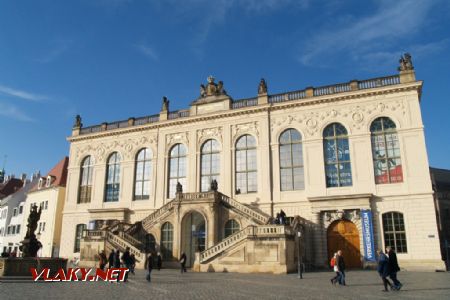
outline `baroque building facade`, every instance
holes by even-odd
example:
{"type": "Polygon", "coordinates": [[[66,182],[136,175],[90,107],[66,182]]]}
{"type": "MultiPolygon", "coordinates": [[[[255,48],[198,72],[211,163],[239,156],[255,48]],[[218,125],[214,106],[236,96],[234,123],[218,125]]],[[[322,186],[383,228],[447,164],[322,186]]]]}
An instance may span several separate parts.
{"type": "Polygon", "coordinates": [[[375,249],[391,246],[397,251],[400,264],[407,268],[442,268],[432,190],[420,106],[422,81],[416,81],[410,55],[404,55],[400,61],[399,74],[390,76],[270,95],[262,78],[256,97],[234,101],[226,92],[222,83],[209,76],[207,85],[200,85],[200,97],[194,100],[187,110],[169,111],[169,99],[164,98],[161,112],[156,115],[85,127],[78,115],[71,136],[66,198],[63,213],[61,255],[68,258],[81,257],[81,263],[93,264],[98,250],[130,247],[142,262],[147,251],[160,251],[168,265],[186,251],[189,265],[201,271],[222,270],[249,272],[269,271],[280,273],[295,269],[298,252],[309,267],[327,267],[331,255],[341,248],[350,267],[363,267],[373,262],[375,249]],[[287,215],[290,225],[278,224],[275,217],[281,210],[287,215]]]}

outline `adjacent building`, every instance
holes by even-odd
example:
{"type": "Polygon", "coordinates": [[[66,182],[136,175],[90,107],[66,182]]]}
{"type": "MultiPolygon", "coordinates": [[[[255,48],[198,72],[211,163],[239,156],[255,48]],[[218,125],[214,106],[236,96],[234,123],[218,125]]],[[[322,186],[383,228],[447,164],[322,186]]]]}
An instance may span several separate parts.
{"type": "Polygon", "coordinates": [[[43,257],[58,257],[61,241],[62,214],[66,190],[66,185],[68,161],[68,157],[64,157],[50,170],[46,176],[40,177],[36,183],[28,193],[24,204],[25,208],[22,226],[26,228],[28,216],[32,205],[37,205],[41,210],[40,218],[37,229],[35,233],[42,246],[37,255],[43,257]]]}
{"type": "Polygon", "coordinates": [[[66,197],[63,215],[60,255],[69,258],[79,256],[89,262],[98,250],[129,247],[138,255],[146,251],[161,251],[166,261],[175,261],[183,251],[188,255],[190,265],[202,270],[225,270],[253,272],[273,270],[284,272],[293,268],[299,251],[307,265],[324,268],[335,251],[342,249],[349,267],[359,268],[373,262],[375,250],[390,246],[396,249],[401,267],[435,269],[443,268],[420,104],[429,105],[421,96],[423,81],[416,80],[410,54],[400,59],[399,74],[320,87],[314,87],[270,95],[266,82],[262,79],[254,97],[236,100],[226,93],[223,83],[209,76],[207,83],[200,86],[200,94],[186,110],[170,111],[168,98],[164,98],[160,114],[85,127],[78,116],[71,135],[66,197]],[[281,210],[294,219],[292,226],[277,225],[274,219],[281,210]],[[302,232],[298,242],[296,231],[302,232]]]}

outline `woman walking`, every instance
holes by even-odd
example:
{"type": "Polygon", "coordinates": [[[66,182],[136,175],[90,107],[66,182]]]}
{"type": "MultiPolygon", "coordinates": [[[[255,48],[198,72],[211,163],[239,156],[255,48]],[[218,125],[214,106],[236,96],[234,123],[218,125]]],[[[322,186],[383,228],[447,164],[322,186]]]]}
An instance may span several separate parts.
{"type": "Polygon", "coordinates": [[[392,289],[392,285],[388,279],[387,278],[389,275],[389,273],[388,258],[382,250],[378,250],[377,252],[378,256],[378,265],[377,270],[379,274],[382,279],[384,287],[384,292],[388,292],[388,285],[390,289],[392,289]]]}

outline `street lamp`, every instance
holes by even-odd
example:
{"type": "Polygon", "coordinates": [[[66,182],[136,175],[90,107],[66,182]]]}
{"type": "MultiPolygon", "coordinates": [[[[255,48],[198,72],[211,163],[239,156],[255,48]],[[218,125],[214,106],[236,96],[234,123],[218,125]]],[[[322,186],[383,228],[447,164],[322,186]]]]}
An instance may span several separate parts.
{"type": "Polygon", "coordinates": [[[298,278],[301,279],[302,279],[302,260],[301,252],[300,247],[300,241],[302,234],[301,230],[300,228],[298,232],[297,230],[298,244],[297,242],[298,248],[298,278]]]}

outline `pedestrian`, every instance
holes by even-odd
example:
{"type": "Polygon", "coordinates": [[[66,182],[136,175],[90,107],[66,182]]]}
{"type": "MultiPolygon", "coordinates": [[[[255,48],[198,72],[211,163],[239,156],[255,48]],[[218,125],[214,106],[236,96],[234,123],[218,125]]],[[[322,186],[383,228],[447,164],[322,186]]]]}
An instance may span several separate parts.
{"type": "Polygon", "coordinates": [[[120,268],[120,251],[118,248],[114,254],[113,261],[113,267],[116,268],[120,268]]]}
{"type": "Polygon", "coordinates": [[[336,275],[330,280],[333,285],[336,285],[340,278],[340,274],[339,273],[337,263],[336,265],[337,259],[337,253],[334,253],[334,255],[331,260],[330,263],[330,265],[333,269],[336,275]]]}
{"type": "Polygon", "coordinates": [[[281,209],[279,214],[280,220],[280,224],[285,225],[286,223],[286,213],[281,209]]]}
{"type": "Polygon", "coordinates": [[[128,274],[132,268],[132,259],[130,253],[130,247],[126,247],[126,249],[121,258],[123,263],[128,270],[125,275],[124,282],[127,282],[128,276],[128,274]]]}
{"type": "Polygon", "coordinates": [[[105,251],[106,250],[102,250],[99,254],[99,268],[104,271],[107,261],[107,259],[105,251]]]}
{"type": "Polygon", "coordinates": [[[130,256],[131,260],[131,267],[130,271],[134,276],[135,274],[135,270],[136,260],[135,255],[133,252],[130,256]]]}
{"type": "Polygon", "coordinates": [[[397,278],[397,274],[400,270],[398,263],[396,254],[394,250],[389,246],[387,246],[386,249],[386,253],[388,257],[388,268],[389,276],[393,282],[394,287],[392,288],[395,290],[400,290],[403,285],[401,283],[397,278]]]}
{"type": "Polygon", "coordinates": [[[160,252],[158,252],[157,255],[157,266],[159,272],[162,267],[162,257],[160,252]]]}
{"type": "Polygon", "coordinates": [[[147,258],[145,263],[146,271],[147,269],[146,280],[149,282],[151,282],[151,274],[153,267],[153,258],[151,253],[150,253],[147,258]]]}
{"type": "Polygon", "coordinates": [[[111,252],[108,258],[108,264],[109,264],[108,268],[113,268],[114,266],[114,259],[115,255],[114,250],[111,250],[111,252]]]}
{"type": "Polygon", "coordinates": [[[389,280],[387,278],[389,275],[388,258],[385,253],[381,250],[377,250],[378,258],[378,265],[377,270],[379,274],[382,279],[384,287],[384,291],[386,292],[390,290],[388,290],[388,286],[389,286],[391,290],[393,287],[389,280]]]}
{"type": "Polygon", "coordinates": [[[181,255],[179,262],[180,262],[181,268],[181,273],[186,272],[186,266],[185,268],[186,261],[187,257],[186,259],[186,254],[183,252],[181,255]]]}
{"type": "Polygon", "coordinates": [[[339,274],[339,278],[338,281],[340,285],[346,286],[345,275],[345,263],[343,255],[341,250],[338,250],[337,255],[336,261],[337,269],[339,274]]]}

